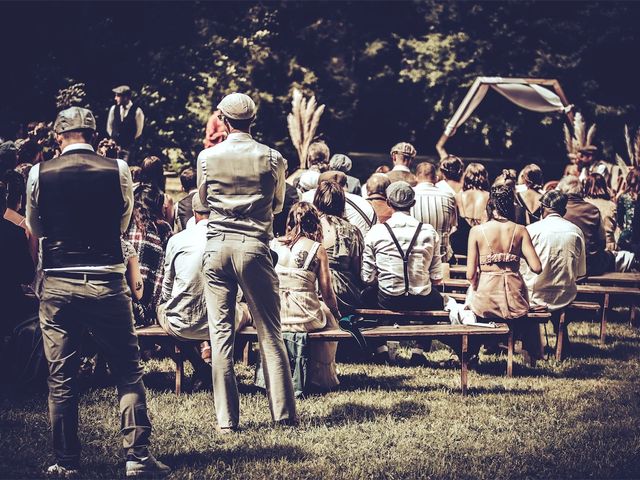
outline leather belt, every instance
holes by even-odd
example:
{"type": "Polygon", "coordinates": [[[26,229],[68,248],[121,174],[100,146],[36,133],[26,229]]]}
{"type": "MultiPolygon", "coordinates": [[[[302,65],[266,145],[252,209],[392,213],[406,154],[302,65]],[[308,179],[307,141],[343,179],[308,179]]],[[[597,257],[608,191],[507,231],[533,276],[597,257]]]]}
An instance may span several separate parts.
{"type": "Polygon", "coordinates": [[[115,272],[101,273],[82,273],[78,272],[58,271],[45,271],[46,276],[61,278],[73,279],[80,280],[119,280],[124,279],[124,274],[115,272]]]}

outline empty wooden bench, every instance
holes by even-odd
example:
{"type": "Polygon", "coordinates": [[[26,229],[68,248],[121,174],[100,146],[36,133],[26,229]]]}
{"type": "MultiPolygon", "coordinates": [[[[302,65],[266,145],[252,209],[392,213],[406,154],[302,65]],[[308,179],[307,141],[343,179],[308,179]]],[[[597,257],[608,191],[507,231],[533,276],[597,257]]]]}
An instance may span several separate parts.
{"type": "MultiPolygon", "coordinates": [[[[507,376],[512,377],[513,353],[513,336],[507,324],[497,324],[495,328],[449,324],[421,325],[412,324],[399,326],[381,326],[361,329],[362,335],[369,339],[400,340],[414,340],[446,336],[457,336],[461,338],[461,387],[463,396],[467,394],[468,378],[468,345],[470,336],[485,335],[493,335],[508,336],[507,376]]],[[[448,319],[448,312],[442,311],[396,312],[384,310],[370,310],[366,309],[355,312],[365,317],[414,319],[437,318],[448,319]]],[[[312,332],[308,334],[309,341],[336,341],[353,338],[350,333],[339,329],[333,329],[317,332],[312,332]]],[[[238,333],[247,336],[256,337],[256,330],[252,327],[246,327],[238,333]]]]}

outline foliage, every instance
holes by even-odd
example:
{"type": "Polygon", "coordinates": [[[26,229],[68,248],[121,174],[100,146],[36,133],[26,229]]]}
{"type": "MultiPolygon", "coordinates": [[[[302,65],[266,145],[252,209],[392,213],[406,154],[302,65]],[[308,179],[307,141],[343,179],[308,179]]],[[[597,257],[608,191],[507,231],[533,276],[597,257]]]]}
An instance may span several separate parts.
{"type": "Polygon", "coordinates": [[[68,87],[60,89],[56,97],[56,107],[59,111],[73,106],[77,106],[85,108],[90,108],[86,100],[85,83],[71,83],[68,87]]]}

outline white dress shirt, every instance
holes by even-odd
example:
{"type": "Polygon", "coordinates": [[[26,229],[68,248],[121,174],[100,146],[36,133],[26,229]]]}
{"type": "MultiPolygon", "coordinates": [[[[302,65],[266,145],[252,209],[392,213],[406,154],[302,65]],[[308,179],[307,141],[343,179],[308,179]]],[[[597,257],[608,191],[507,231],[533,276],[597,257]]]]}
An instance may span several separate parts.
{"type": "MultiPolygon", "coordinates": [[[[117,106],[120,114],[120,119],[123,120],[126,116],[133,105],[132,101],[129,101],[126,105],[118,106],[113,104],[108,113],[108,117],[107,121],[106,130],[110,138],[112,136],[114,117],[117,106]]],[[[141,108],[137,106],[135,113],[136,128],[135,139],[139,138],[143,131],[145,117],[143,112],[141,108]]]]}
{"type": "Polygon", "coordinates": [[[411,215],[419,221],[433,226],[439,235],[441,240],[440,247],[440,253],[442,260],[447,261],[453,254],[450,248],[449,239],[451,231],[457,224],[457,211],[455,199],[453,195],[438,188],[430,182],[421,182],[414,187],[416,204],[411,208],[411,215]]]}
{"type": "Polygon", "coordinates": [[[535,249],[541,261],[542,271],[538,276],[530,270],[525,262],[521,262],[521,272],[529,292],[531,306],[547,306],[551,312],[565,307],[575,299],[577,292],[577,280],[586,275],[586,267],[585,240],[580,228],[557,214],[551,214],[545,218],[526,227],[529,232],[535,249]]]}
{"type": "MultiPolygon", "coordinates": [[[[349,193],[345,191],[345,198],[351,200],[362,211],[369,221],[364,218],[356,208],[355,208],[347,202],[345,204],[345,214],[344,218],[350,223],[358,228],[364,237],[368,233],[371,227],[368,225],[376,223],[375,218],[375,211],[369,202],[361,196],[349,193]]],[[[305,192],[301,196],[301,201],[309,202],[313,204],[316,188],[305,192]]]]}
{"type": "Polygon", "coordinates": [[[444,180],[439,180],[435,185],[436,187],[442,191],[449,193],[455,196],[456,193],[454,189],[444,180]]]}
{"type": "MultiPolygon", "coordinates": [[[[26,218],[27,225],[32,234],[39,238],[46,237],[40,218],[39,207],[39,168],[40,164],[36,164],[31,168],[27,182],[27,195],[26,218]]],[[[133,184],[129,168],[126,162],[119,160],[114,160],[118,166],[121,192],[124,202],[124,208],[120,222],[120,229],[121,233],[127,232],[134,204],[133,191],[133,184]]],[[[124,273],[125,269],[125,264],[119,264],[117,265],[95,266],[81,266],[50,269],[45,269],[45,271],[65,271],[83,273],[108,273],[113,272],[124,273]]],[[[62,150],[62,154],[68,153],[77,150],[87,150],[94,151],[93,147],[89,144],[83,143],[77,143],[67,146],[62,150]]],[[[82,218],[77,220],[81,222],[82,218]]]]}
{"type": "MultiPolygon", "coordinates": [[[[403,295],[405,291],[404,271],[403,260],[386,227],[382,224],[375,224],[364,238],[363,264],[361,274],[364,282],[370,284],[377,280],[379,289],[386,294],[393,296],[403,295]]],[[[438,281],[442,279],[441,264],[441,258],[437,253],[440,247],[440,240],[436,230],[430,225],[424,224],[409,257],[408,267],[409,285],[408,294],[413,295],[428,295],[431,291],[431,280],[438,281]]],[[[401,247],[405,253],[416,231],[419,221],[404,212],[394,212],[387,223],[392,229],[401,247]]]]}

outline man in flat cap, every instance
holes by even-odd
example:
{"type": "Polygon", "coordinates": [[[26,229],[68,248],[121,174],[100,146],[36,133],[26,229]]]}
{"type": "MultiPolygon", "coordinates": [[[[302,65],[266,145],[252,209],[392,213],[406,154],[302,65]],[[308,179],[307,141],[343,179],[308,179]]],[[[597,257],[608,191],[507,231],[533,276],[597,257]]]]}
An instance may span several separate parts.
{"type": "Polygon", "coordinates": [[[400,142],[393,146],[390,152],[391,157],[394,167],[387,174],[391,182],[402,181],[409,183],[412,187],[416,185],[417,181],[413,173],[411,172],[410,167],[417,154],[416,150],[412,144],[405,142],[400,142]]]}
{"type": "Polygon", "coordinates": [[[334,154],[329,161],[329,166],[330,170],[339,171],[343,172],[347,177],[347,185],[346,192],[356,195],[362,195],[361,183],[359,179],[348,174],[352,168],[352,161],[346,154],[334,154]]]}
{"type": "MultiPolygon", "coordinates": [[[[557,334],[560,311],[574,300],[577,294],[577,281],[586,275],[586,255],[585,238],[580,228],[571,222],[563,218],[567,209],[568,197],[565,193],[552,189],[541,197],[542,213],[542,220],[533,223],[526,227],[531,237],[534,248],[540,259],[543,268],[541,273],[535,274],[523,263],[521,272],[528,289],[531,307],[544,306],[552,313],[552,320],[557,334]]],[[[563,339],[563,349],[569,345],[568,336],[565,329],[563,339]]]]}
{"type": "Polygon", "coordinates": [[[41,248],[44,277],[41,286],[39,314],[45,353],[49,366],[49,409],[56,462],[46,473],[56,476],[68,477],[76,474],[80,465],[80,444],[78,436],[78,392],[77,377],[80,360],[80,344],[84,329],[88,329],[107,357],[110,369],[117,384],[127,476],[143,474],[165,475],[171,470],[151,456],[148,448],[151,425],[148,417],[138,342],[134,329],[130,291],[126,281],[120,237],[128,226],[133,206],[132,180],[126,162],[96,155],[91,144],[97,126],[91,111],[76,106],[59,112],[53,128],[63,154],[55,159],[35,165],[30,171],[27,188],[27,222],[33,234],[42,239],[41,248]]]}
{"type": "Polygon", "coordinates": [[[108,115],[106,129],[108,135],[121,147],[123,158],[129,163],[133,163],[135,152],[135,142],[142,134],[144,126],[144,114],[141,108],[133,103],[131,99],[131,90],[129,86],[124,85],[113,88],[115,103],[110,109],[108,115]]]}
{"type": "Polygon", "coordinates": [[[249,132],[256,114],[256,106],[249,96],[239,93],[233,93],[223,98],[217,108],[228,132],[227,140],[201,152],[196,163],[200,199],[210,210],[206,247],[203,259],[203,265],[206,282],[205,291],[211,340],[214,396],[219,431],[226,433],[237,429],[239,422],[239,400],[233,361],[234,327],[237,291],[241,287],[257,330],[272,418],[277,423],[294,424],[296,420],[295,398],[289,363],[281,332],[278,280],[268,244],[272,236],[273,215],[282,209],[285,191],[285,162],[280,153],[254,140],[249,132]]]}

